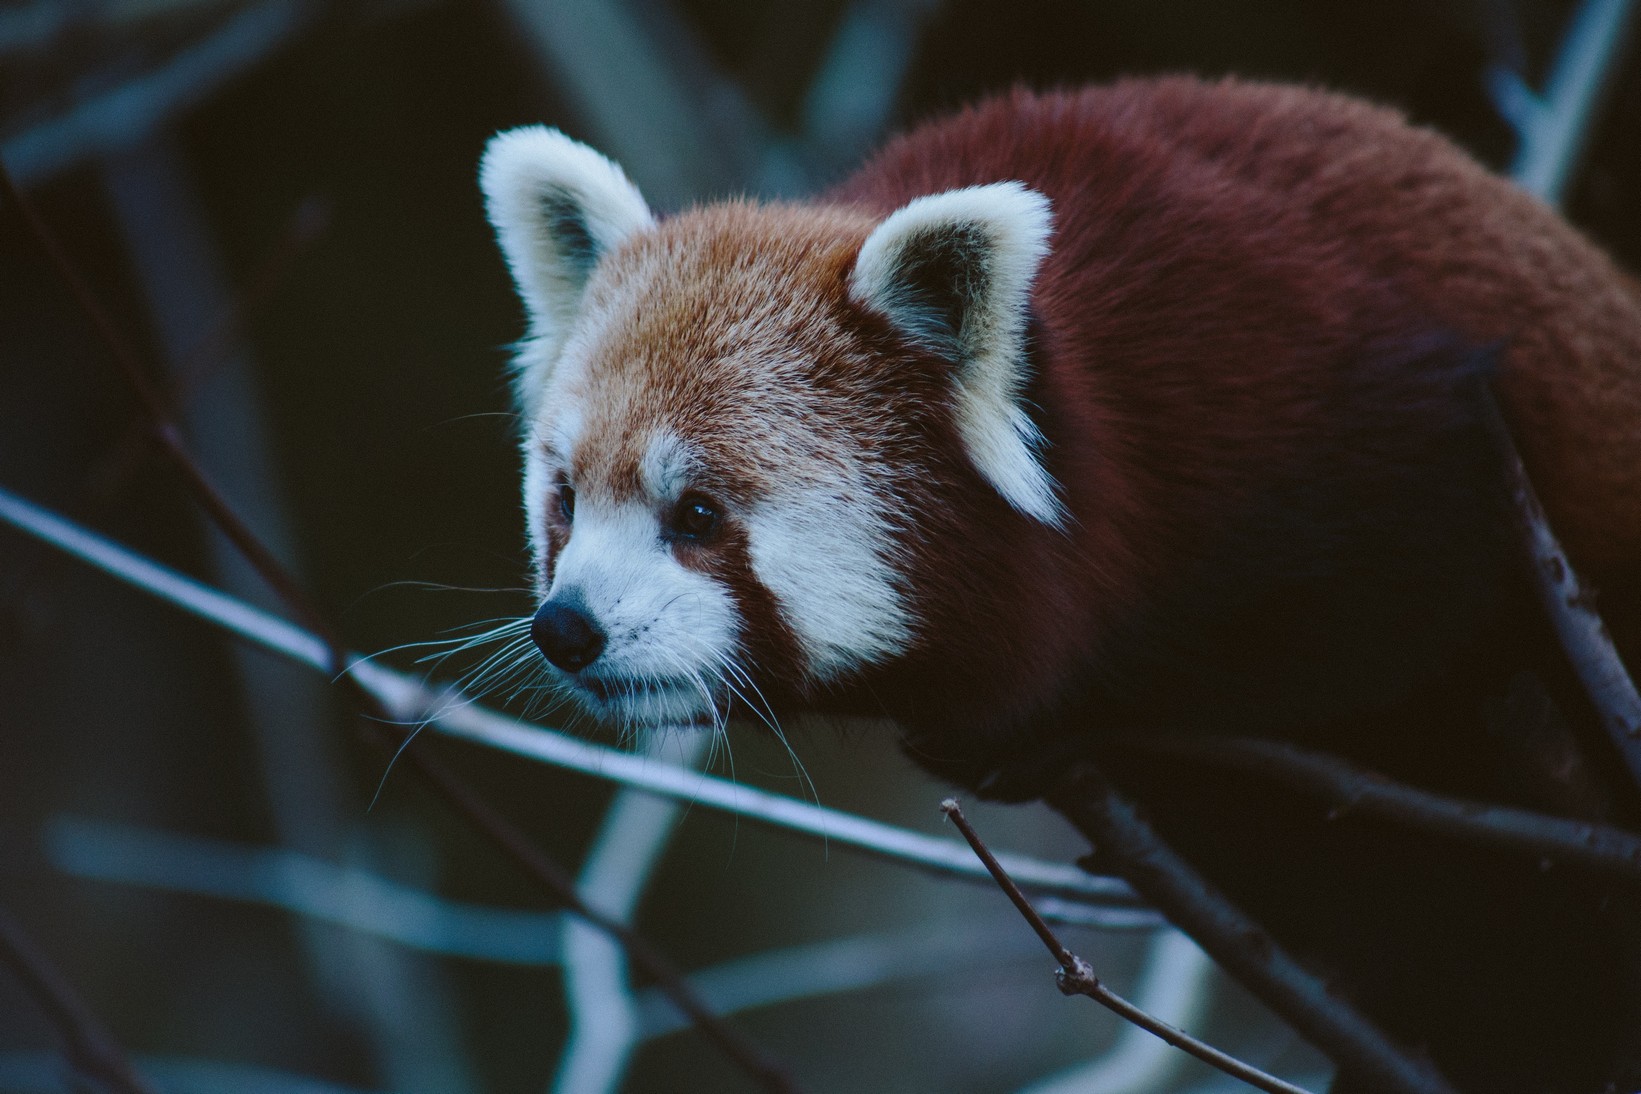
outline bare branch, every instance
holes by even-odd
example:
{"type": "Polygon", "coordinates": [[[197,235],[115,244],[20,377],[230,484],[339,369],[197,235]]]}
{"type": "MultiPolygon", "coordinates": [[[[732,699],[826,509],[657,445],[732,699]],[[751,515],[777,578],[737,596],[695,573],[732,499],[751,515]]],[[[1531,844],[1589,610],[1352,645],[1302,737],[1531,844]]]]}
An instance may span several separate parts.
{"type": "Polygon", "coordinates": [[[470,960],[539,967],[558,965],[560,913],[475,904],[447,899],[379,875],[279,847],[245,845],[212,838],[59,814],[48,822],[43,837],[48,858],[57,871],[79,879],[265,906],[323,924],[339,926],[414,950],[470,960]]]}
{"type": "Polygon", "coordinates": [[[1503,462],[1518,527],[1535,577],[1540,599],[1578,677],[1588,695],[1602,726],[1613,742],[1637,787],[1641,787],[1641,699],[1595,606],[1595,595],[1577,574],[1553,532],[1492,390],[1484,386],[1481,391],[1485,420],[1503,462]]]}
{"type": "Polygon", "coordinates": [[[1286,743],[1253,739],[1225,739],[1190,734],[1121,739],[1122,746],[1162,752],[1255,773],[1334,802],[1334,815],[1357,813],[1379,816],[1426,830],[1442,833],[1475,844],[1530,854],[1541,859],[1564,860],[1641,881],[1641,836],[1610,825],[1563,818],[1516,808],[1449,798],[1397,782],[1335,756],[1308,751],[1286,743]]]}
{"type": "MultiPolygon", "coordinates": [[[[721,1012],[734,1013],[795,1001],[814,1000],[826,995],[864,991],[915,979],[935,977],[961,969],[972,975],[986,967],[1012,965],[1038,951],[1018,930],[1013,919],[967,917],[945,923],[935,932],[924,923],[763,950],[690,972],[690,980],[721,1012]]],[[[676,1010],[647,988],[639,999],[640,1038],[647,1042],[687,1028],[676,1016],[676,1010]]]]}
{"type": "Polygon", "coordinates": [[[1155,1018],[1104,986],[1088,962],[1065,947],[1015,884],[965,817],[956,801],[948,799],[941,804],[941,811],[954,823],[991,874],[1062,967],[1056,973],[1056,982],[1063,995],[1079,994],[1087,996],[1126,1020],[1221,1071],[1270,1094],[1308,1094],[1304,1090],[1249,1065],[1155,1018]]]}
{"type": "Polygon", "coordinates": [[[1141,894],[1204,948],[1217,962],[1357,1081],[1382,1094],[1454,1094],[1453,1089],[1431,1064],[1400,1047],[1276,943],[1257,923],[1231,904],[1153,831],[1132,803],[1118,793],[1092,765],[1083,764],[1047,797],[1047,802],[1087,836],[1141,894]]]}
{"type": "Polygon", "coordinates": [[[442,798],[529,874],[548,888],[566,908],[618,941],[634,964],[648,974],[705,1037],[739,1065],[763,1088],[781,1094],[794,1094],[799,1088],[784,1069],[766,1056],[758,1046],[709,1008],[670,960],[626,924],[589,906],[578,894],[573,877],[557,862],[543,853],[472,788],[429,757],[420,743],[413,743],[403,750],[403,757],[442,798]]]}
{"type": "Polygon", "coordinates": [[[0,963],[8,967],[41,1009],[50,1017],[64,1041],[71,1064],[86,1076],[125,1094],[155,1094],[154,1089],[135,1072],[123,1051],[62,975],[7,912],[0,910],[0,963]]]}
{"type": "Polygon", "coordinates": [[[267,0],[234,13],[206,38],[180,52],[162,67],[81,102],[62,115],[0,141],[0,155],[17,178],[28,185],[39,182],[98,155],[137,144],[183,110],[206,99],[230,79],[266,58],[307,26],[320,8],[307,0],[267,0]]]}
{"type": "MultiPolygon", "coordinates": [[[[1191,1058],[1139,1026],[1125,1023],[1113,1044],[1096,1056],[1031,1082],[1015,1094],[1150,1094],[1175,1089],[1191,1058]]],[[[1147,947],[1145,960],[1133,988],[1133,1004],[1170,1026],[1181,1029],[1202,1024],[1210,1011],[1216,970],[1212,959],[1184,933],[1170,927],[1155,932],[1147,947]]],[[[1326,1078],[1311,1085],[1326,1087],[1326,1078]]]]}
{"type": "Polygon", "coordinates": [[[589,908],[580,898],[568,871],[536,847],[467,783],[436,762],[421,742],[406,743],[411,734],[395,721],[386,704],[346,668],[353,661],[288,571],[231,507],[185,445],[165,394],[152,382],[30,202],[0,164],[0,191],[22,215],[29,231],[92,324],[142,404],[159,439],[207,516],[222,530],[281,599],[317,633],[303,645],[322,648],[325,666],[352,689],[363,717],[358,724],[368,738],[391,752],[399,752],[445,802],[572,911],[619,940],[637,965],[650,974],[708,1038],[768,1090],[795,1091],[792,1080],[747,1037],[711,1012],[689,987],[679,971],[626,926],[589,908]]]}
{"type": "MultiPolygon", "coordinates": [[[[348,674],[382,703],[397,723],[421,725],[495,749],[826,840],[830,844],[852,847],[892,862],[968,879],[986,879],[986,871],[962,845],[867,818],[823,807],[666,764],[655,763],[487,709],[458,692],[429,685],[416,678],[350,655],[348,674]]],[[[168,603],[273,652],[320,670],[327,670],[331,655],[316,636],[118,545],[0,488],[0,520],[168,603]]],[[[1126,882],[1089,875],[1073,866],[1005,854],[1000,857],[1011,873],[1039,895],[1041,905],[1058,905],[1057,921],[1113,929],[1150,929],[1160,924],[1155,913],[1145,909],[1126,882]]]]}
{"type": "Polygon", "coordinates": [[[1491,72],[1492,89],[1501,113],[1516,129],[1520,144],[1510,173],[1519,185],[1553,205],[1559,205],[1567,185],[1589,139],[1590,124],[1624,47],[1633,0],[1585,0],[1574,16],[1554,62],[1541,97],[1528,90],[1517,73],[1491,72]]]}
{"type": "MultiPolygon", "coordinates": [[[[317,612],[277,558],[235,512],[185,446],[167,395],[156,385],[29,200],[4,164],[0,164],[0,193],[22,217],[28,232],[95,331],[131,390],[136,394],[158,441],[209,518],[222,530],[285,604],[332,648],[336,648],[317,612]]],[[[333,658],[332,669],[339,672],[345,662],[333,658]]]]}
{"type": "Polygon", "coordinates": [[[0,9],[0,58],[39,52],[52,48],[64,34],[92,29],[101,34],[128,34],[143,23],[184,13],[195,14],[189,9],[214,9],[228,6],[234,0],[101,0],[95,3],[63,3],[59,0],[33,0],[0,9]]]}
{"type": "MultiPolygon", "coordinates": [[[[570,1014],[570,1035],[560,1055],[552,1089],[567,1094],[594,1094],[618,1091],[640,1037],[638,1010],[625,954],[611,938],[572,918],[562,924],[561,941],[564,992],[570,1014]]],[[[630,924],[645,889],[677,828],[684,804],[623,788],[610,804],[593,844],[584,859],[577,883],[582,899],[618,921],[630,924]]],[[[705,758],[710,740],[707,734],[689,734],[681,738],[656,735],[649,740],[645,758],[659,760],[666,751],[682,752],[679,762],[694,768],[705,758]]]]}

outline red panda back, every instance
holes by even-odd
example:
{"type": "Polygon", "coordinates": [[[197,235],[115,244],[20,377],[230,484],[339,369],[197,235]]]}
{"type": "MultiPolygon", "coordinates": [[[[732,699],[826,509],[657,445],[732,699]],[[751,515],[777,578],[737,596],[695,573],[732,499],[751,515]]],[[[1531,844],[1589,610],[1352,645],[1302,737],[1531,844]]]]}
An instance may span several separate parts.
{"type": "MultiPolygon", "coordinates": [[[[1323,747],[1397,778],[1461,797],[1623,816],[1636,800],[1625,790],[1560,805],[1529,726],[1498,713],[1539,686],[1580,719],[1517,562],[1474,382],[1491,370],[1556,530],[1592,578],[1632,660],[1641,656],[1641,305],[1614,265],[1545,207],[1391,111],[1308,89],[1169,78],[1042,96],[1018,92],[903,136],[829,196],[883,212],[935,191],[1014,178],[1051,198],[1055,228],[1034,289],[1036,390],[1051,467],[1075,519],[1067,551],[1043,528],[968,566],[1010,609],[941,647],[907,706],[908,750],[921,764],[957,781],[1030,797],[1081,749],[1092,754],[1199,868],[1401,1037],[1424,1044],[1463,1090],[1591,1090],[1637,1064],[1633,904],[1406,831],[1322,820],[1313,800],[1101,740],[1103,731],[1265,733],[1323,747]],[[1510,996],[1520,981],[1543,986],[1550,1005],[1523,1005],[1510,996]]],[[[1605,744],[1585,718],[1577,728],[1596,757],[1605,744]]]]}
{"type": "MultiPolygon", "coordinates": [[[[1153,321],[1208,336],[1202,316],[1240,307],[1249,322],[1269,323],[1268,298],[1301,289],[1310,321],[1364,331],[1395,328],[1413,311],[1477,344],[1505,347],[1499,382],[1509,416],[1556,528],[1577,560],[1595,576],[1625,579],[1641,571],[1641,301],[1607,258],[1536,200],[1485,170],[1436,134],[1409,126],[1396,113],[1348,98],[1295,87],[1175,78],[1039,96],[1019,91],[894,141],[834,196],[887,209],[925,192],[1011,177],[1049,195],[1057,217],[1052,251],[1039,279],[1036,302],[1050,325],[1076,346],[1109,312],[1086,292],[1092,281],[1109,298],[1118,284],[1170,262],[1191,263],[1200,294],[1153,321]],[[1226,285],[1224,274],[1256,255],[1273,275],[1264,300],[1253,285],[1226,285]],[[1142,216],[1145,236],[1123,231],[1142,216]]],[[[1203,366],[1190,380],[1212,384],[1207,340],[1203,366]]],[[[1079,366],[1098,374],[1102,362],[1084,357],[1079,366]]]]}

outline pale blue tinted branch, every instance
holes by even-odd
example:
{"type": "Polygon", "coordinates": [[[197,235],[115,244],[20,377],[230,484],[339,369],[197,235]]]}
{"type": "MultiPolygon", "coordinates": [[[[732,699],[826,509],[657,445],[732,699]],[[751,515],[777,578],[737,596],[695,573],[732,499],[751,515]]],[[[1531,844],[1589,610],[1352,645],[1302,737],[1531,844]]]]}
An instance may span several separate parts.
{"type": "Polygon", "coordinates": [[[301,0],[270,0],[240,9],[204,40],[182,50],[163,67],[78,103],[56,118],[40,123],[0,142],[0,156],[20,186],[41,182],[96,155],[131,146],[147,138],[154,130],[184,109],[206,99],[232,77],[268,57],[306,25],[316,8],[301,0]]]}
{"type": "MultiPolygon", "coordinates": [[[[1020,928],[1019,920],[1012,916],[987,922],[951,922],[934,931],[921,925],[765,951],[691,973],[689,982],[717,1013],[731,1014],[792,1001],[863,990],[910,979],[948,975],[972,976],[977,968],[999,965],[1017,966],[1026,961],[1042,966],[1042,943],[1020,928]]],[[[641,1038],[646,1041],[684,1030],[689,1024],[660,992],[648,988],[640,998],[641,1038]]]]}
{"type": "MultiPolygon", "coordinates": [[[[144,1056],[135,1060],[146,1076],[151,1076],[163,1094],[221,1094],[227,1090],[238,1094],[375,1094],[368,1090],[298,1074],[231,1062],[176,1057],[144,1056]]],[[[59,1094],[72,1088],[67,1067],[61,1055],[40,1051],[0,1052],[0,1094],[59,1094]]]]}
{"type": "MultiPolygon", "coordinates": [[[[409,676],[356,657],[349,660],[349,674],[406,724],[428,723],[442,733],[529,758],[821,838],[893,861],[991,884],[989,876],[965,845],[775,794],[584,741],[488,710],[455,690],[432,688],[409,676]]],[[[324,644],[308,632],[236,600],[44,510],[0,488],[0,519],[86,562],[248,640],[322,670],[330,663],[324,644]]],[[[1073,866],[1004,854],[997,856],[1022,887],[1074,901],[1088,910],[1088,920],[1097,924],[1103,906],[1115,908],[1114,927],[1134,927],[1138,899],[1123,881],[1089,875],[1073,866]]]]}
{"type": "MultiPolygon", "coordinates": [[[[422,951],[458,958],[528,966],[552,966],[560,961],[560,928],[574,917],[454,902],[381,878],[290,852],[61,814],[50,822],[45,833],[46,857],[62,873],[82,879],[264,906],[350,928],[422,951]]],[[[720,1014],[729,1014],[811,997],[858,991],[897,982],[996,965],[1015,965],[1041,956],[1040,946],[1011,916],[985,923],[954,924],[935,933],[919,926],[834,939],[758,953],[690,973],[687,979],[720,1014]]],[[[655,989],[645,989],[636,998],[633,1045],[691,1027],[670,999],[655,989]]],[[[8,1072],[0,1069],[0,1091],[8,1090],[8,1072]]]]}
{"type": "Polygon", "coordinates": [[[261,905],[369,933],[418,950],[477,960],[534,966],[553,965],[559,960],[559,915],[462,903],[446,900],[383,878],[280,849],[255,847],[202,837],[151,830],[69,816],[52,818],[45,831],[46,854],[57,869],[79,878],[261,905]]]}
{"type": "Polygon", "coordinates": [[[1490,73],[1490,83],[1502,114],[1516,127],[1520,142],[1510,174],[1519,185],[1553,205],[1560,205],[1567,184],[1588,142],[1593,116],[1624,42],[1626,26],[1633,6],[1632,0],[1585,0],[1575,15],[1555,59],[1542,94],[1536,97],[1527,92],[1518,78],[1490,73]]]}
{"type": "MultiPolygon", "coordinates": [[[[561,1053],[552,1089],[563,1094],[602,1094],[619,1090],[638,1042],[637,1002],[631,986],[626,952],[614,938],[577,917],[565,917],[562,927],[563,984],[570,1015],[570,1035],[561,1053]]],[[[684,803],[624,788],[613,799],[578,877],[578,892],[589,907],[630,925],[640,899],[677,827],[684,803]]],[[[706,757],[709,738],[705,733],[678,735],[653,735],[645,751],[653,759],[670,750],[680,763],[694,769],[706,757]]],[[[682,1014],[669,1000],[673,1013],[682,1014]]]]}

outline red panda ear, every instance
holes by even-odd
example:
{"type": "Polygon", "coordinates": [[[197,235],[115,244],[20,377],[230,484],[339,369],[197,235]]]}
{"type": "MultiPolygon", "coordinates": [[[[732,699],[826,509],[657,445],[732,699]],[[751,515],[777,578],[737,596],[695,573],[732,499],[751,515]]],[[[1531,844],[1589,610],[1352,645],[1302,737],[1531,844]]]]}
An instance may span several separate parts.
{"type": "Polygon", "coordinates": [[[487,212],[530,317],[532,342],[521,355],[521,384],[537,387],[556,355],[558,340],[577,314],[586,282],[600,259],[629,236],[655,223],[641,194],[614,162],[554,129],[536,126],[505,131],[490,139],[480,164],[480,185],[486,200],[487,212]]]}
{"type": "Polygon", "coordinates": [[[944,192],[916,199],[889,216],[866,238],[850,277],[850,294],[856,302],[883,315],[908,338],[952,360],[961,435],[976,467],[1014,508],[1045,523],[1058,526],[1064,516],[1056,485],[1038,458],[1044,440],[1021,403],[1028,378],[1024,342],[1031,284],[1046,250],[1051,221],[1048,199],[1016,181],[944,192]]]}

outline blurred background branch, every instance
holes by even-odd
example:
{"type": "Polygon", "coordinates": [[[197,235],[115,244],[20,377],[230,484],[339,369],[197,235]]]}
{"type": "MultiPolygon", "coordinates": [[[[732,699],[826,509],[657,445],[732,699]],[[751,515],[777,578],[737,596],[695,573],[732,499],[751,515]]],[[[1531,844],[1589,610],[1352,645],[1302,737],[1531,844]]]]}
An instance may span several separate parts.
{"type": "MultiPolygon", "coordinates": [[[[1359,6],[1130,0],[1086,7],[1043,0],[590,0],[459,5],[428,0],[35,0],[0,9],[0,158],[22,179],[147,360],[164,363],[203,462],[359,648],[386,648],[479,618],[527,613],[500,350],[521,328],[472,185],[477,151],[496,128],[546,120],[614,155],[663,209],[723,194],[801,195],[834,180],[889,130],[1018,81],[1042,86],[1152,71],[1233,72],[1328,83],[1401,105],[1565,209],[1633,266],[1641,256],[1641,76],[1625,64],[1625,0],[1451,0],[1359,6]],[[398,593],[407,576],[488,592],[398,593]]],[[[530,910],[540,893],[404,779],[382,779],[381,758],[334,731],[342,715],[316,678],[132,599],[8,533],[0,542],[0,885],[158,1086],[179,1091],[545,1090],[577,1021],[550,982],[566,918],[530,910]]],[[[1042,968],[992,913],[993,893],[943,882],[967,850],[913,831],[940,792],[909,773],[880,727],[794,737],[828,809],[796,799],[784,749],[736,740],[738,785],[520,725],[537,694],[496,715],[365,665],[376,687],[463,738],[452,758],[546,850],[583,868],[589,892],[600,861],[626,879],[616,911],[678,956],[712,1005],[753,1018],[816,1090],[1057,1090],[1079,1081],[1128,1090],[1223,1092],[1221,1080],[1147,1055],[1128,1030],[1092,1029],[1042,992],[1042,968]],[[664,821],[629,839],[607,809],[644,800],[664,821]],[[807,831],[819,841],[767,840],[738,815],[807,831]],[[661,805],[588,772],[671,795],[661,805]]],[[[104,379],[84,325],[13,231],[0,234],[0,481],[238,594],[226,599],[128,555],[117,564],[311,664],[327,663],[322,642],[242,603],[252,592],[133,434],[133,405],[104,379]]],[[[1141,930],[1088,935],[1104,970],[1262,1066],[1322,1086],[1328,1067],[1111,882],[1064,867],[1083,847],[1043,812],[997,811],[992,818],[1035,858],[1062,920],[1141,930]]],[[[723,1091],[742,1081],[608,950],[580,967],[632,1025],[606,1058],[601,1089],[723,1091]]],[[[0,982],[0,1091],[61,1088],[63,1066],[30,1004],[0,982]]],[[[588,1030],[595,997],[566,982],[588,1030]]]]}
{"type": "MultiPolygon", "coordinates": [[[[76,80],[86,89],[58,113],[0,141],[0,157],[22,185],[34,185],[91,160],[127,149],[150,138],[179,114],[219,92],[225,84],[287,44],[314,19],[319,6],[306,0],[263,0],[232,13],[221,26],[152,69],[133,76],[89,73],[76,80]]],[[[78,24],[76,3],[41,3],[26,11],[38,13],[30,20],[23,11],[10,14],[17,24],[0,24],[0,49],[12,44],[21,53],[26,47],[18,40],[34,36],[37,49],[47,46],[78,24]],[[58,12],[57,22],[49,22],[49,8],[58,12]]],[[[155,3],[123,5],[92,5],[93,10],[122,12],[125,18],[153,14],[188,5],[155,3]]]]}
{"type": "MultiPolygon", "coordinates": [[[[490,711],[454,689],[424,682],[367,660],[353,660],[347,671],[404,725],[434,727],[487,746],[687,803],[707,806],[931,871],[985,882],[989,877],[962,845],[694,772],[677,763],[606,748],[490,711]]],[[[254,642],[320,670],[329,670],[329,652],[315,636],[140,556],[0,489],[0,521],[41,538],[110,574],[254,642]]],[[[1114,879],[1092,876],[1074,867],[1004,853],[998,856],[1023,886],[1097,907],[1132,908],[1137,902],[1128,886],[1114,879]]],[[[1118,919],[1116,926],[1152,926],[1156,920],[1118,919]]]]}

